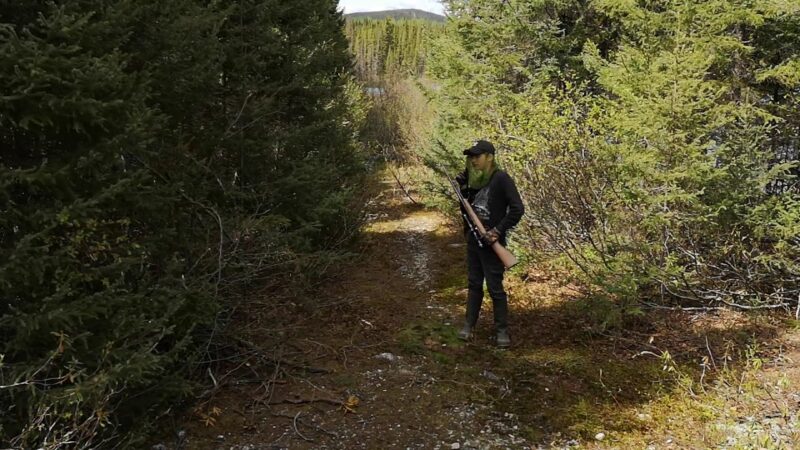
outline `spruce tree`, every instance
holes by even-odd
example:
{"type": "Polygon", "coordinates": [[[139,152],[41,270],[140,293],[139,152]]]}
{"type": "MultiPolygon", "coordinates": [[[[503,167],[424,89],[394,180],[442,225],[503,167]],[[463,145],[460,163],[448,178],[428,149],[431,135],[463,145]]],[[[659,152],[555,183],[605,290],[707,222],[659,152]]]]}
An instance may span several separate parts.
{"type": "Polygon", "coordinates": [[[354,140],[357,118],[350,92],[350,62],[341,17],[332,1],[317,0],[300,11],[287,1],[171,2],[121,0],[96,2],[0,3],[0,78],[5,89],[0,107],[0,282],[4,296],[0,311],[0,444],[25,448],[63,448],[67,441],[78,442],[75,448],[140,447],[142,430],[192,392],[192,377],[210,344],[216,314],[240,299],[248,283],[294,272],[300,281],[319,274],[341,253],[340,244],[353,232],[345,226],[354,222],[352,196],[363,166],[354,140]]]}

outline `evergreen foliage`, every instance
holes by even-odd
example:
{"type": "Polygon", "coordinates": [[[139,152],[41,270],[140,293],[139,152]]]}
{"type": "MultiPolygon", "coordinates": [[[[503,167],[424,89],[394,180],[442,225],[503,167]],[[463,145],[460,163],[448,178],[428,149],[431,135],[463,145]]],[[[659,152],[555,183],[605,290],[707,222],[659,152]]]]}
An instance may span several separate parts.
{"type": "Polygon", "coordinates": [[[353,231],[352,191],[359,184],[362,162],[353,140],[363,114],[358,116],[342,19],[333,1],[313,0],[300,9],[286,0],[199,1],[199,0],[0,2],[0,81],[4,87],[0,105],[0,360],[0,445],[24,448],[107,448],[120,444],[136,447],[140,431],[191,391],[190,378],[217,316],[255,280],[260,282],[280,274],[317,274],[341,253],[338,247],[353,231]]]}
{"type": "Polygon", "coordinates": [[[418,77],[424,74],[429,53],[428,44],[436,33],[444,28],[442,23],[428,20],[414,19],[405,19],[397,20],[390,18],[380,20],[364,18],[346,20],[345,31],[350,43],[350,50],[355,60],[355,71],[359,79],[366,83],[376,84],[385,79],[413,77],[418,77]]]}
{"type": "Polygon", "coordinates": [[[491,2],[472,0],[447,2],[451,13],[446,34],[433,45],[430,72],[444,85],[439,98],[443,108],[437,138],[460,150],[469,143],[461,136],[485,137],[499,144],[503,163],[518,180],[528,213],[516,241],[534,260],[565,263],[600,295],[617,302],[630,312],[640,300],[687,304],[734,304],[744,307],[766,307],[796,303],[800,294],[800,215],[796,176],[798,155],[797,76],[799,9],[797,2],[569,0],[491,2]]]}

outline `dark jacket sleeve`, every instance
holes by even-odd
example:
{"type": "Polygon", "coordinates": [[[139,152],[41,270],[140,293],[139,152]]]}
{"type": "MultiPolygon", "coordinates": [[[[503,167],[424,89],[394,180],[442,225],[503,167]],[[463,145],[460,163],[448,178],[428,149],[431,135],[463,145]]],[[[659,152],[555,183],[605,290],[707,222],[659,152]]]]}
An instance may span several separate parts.
{"type": "Polygon", "coordinates": [[[520,220],[524,213],[524,206],[515,184],[512,178],[506,174],[502,180],[502,187],[508,206],[508,211],[501,221],[495,227],[500,234],[506,234],[508,230],[514,227],[520,220]]]}

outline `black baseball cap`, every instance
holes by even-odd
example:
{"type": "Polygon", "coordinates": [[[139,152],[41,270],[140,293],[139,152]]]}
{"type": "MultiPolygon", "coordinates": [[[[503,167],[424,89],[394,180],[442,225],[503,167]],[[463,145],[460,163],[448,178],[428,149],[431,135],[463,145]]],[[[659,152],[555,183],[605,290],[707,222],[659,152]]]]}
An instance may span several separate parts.
{"type": "Polygon", "coordinates": [[[463,154],[469,156],[476,156],[485,153],[491,154],[495,154],[495,147],[489,142],[485,140],[478,140],[474,142],[473,146],[463,151],[463,154]]]}

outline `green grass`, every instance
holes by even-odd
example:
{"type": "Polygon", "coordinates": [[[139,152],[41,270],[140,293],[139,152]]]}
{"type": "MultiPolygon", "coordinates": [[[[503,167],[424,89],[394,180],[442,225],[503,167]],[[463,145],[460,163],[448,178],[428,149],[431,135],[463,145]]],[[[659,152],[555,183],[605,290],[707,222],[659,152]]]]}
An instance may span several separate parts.
{"type": "Polygon", "coordinates": [[[448,349],[456,349],[461,348],[465,345],[458,337],[458,332],[454,326],[432,321],[419,321],[411,324],[401,330],[397,335],[398,341],[403,351],[409,353],[430,356],[442,363],[452,364],[452,359],[448,355],[448,349]],[[441,351],[438,349],[446,349],[441,351]]]}

